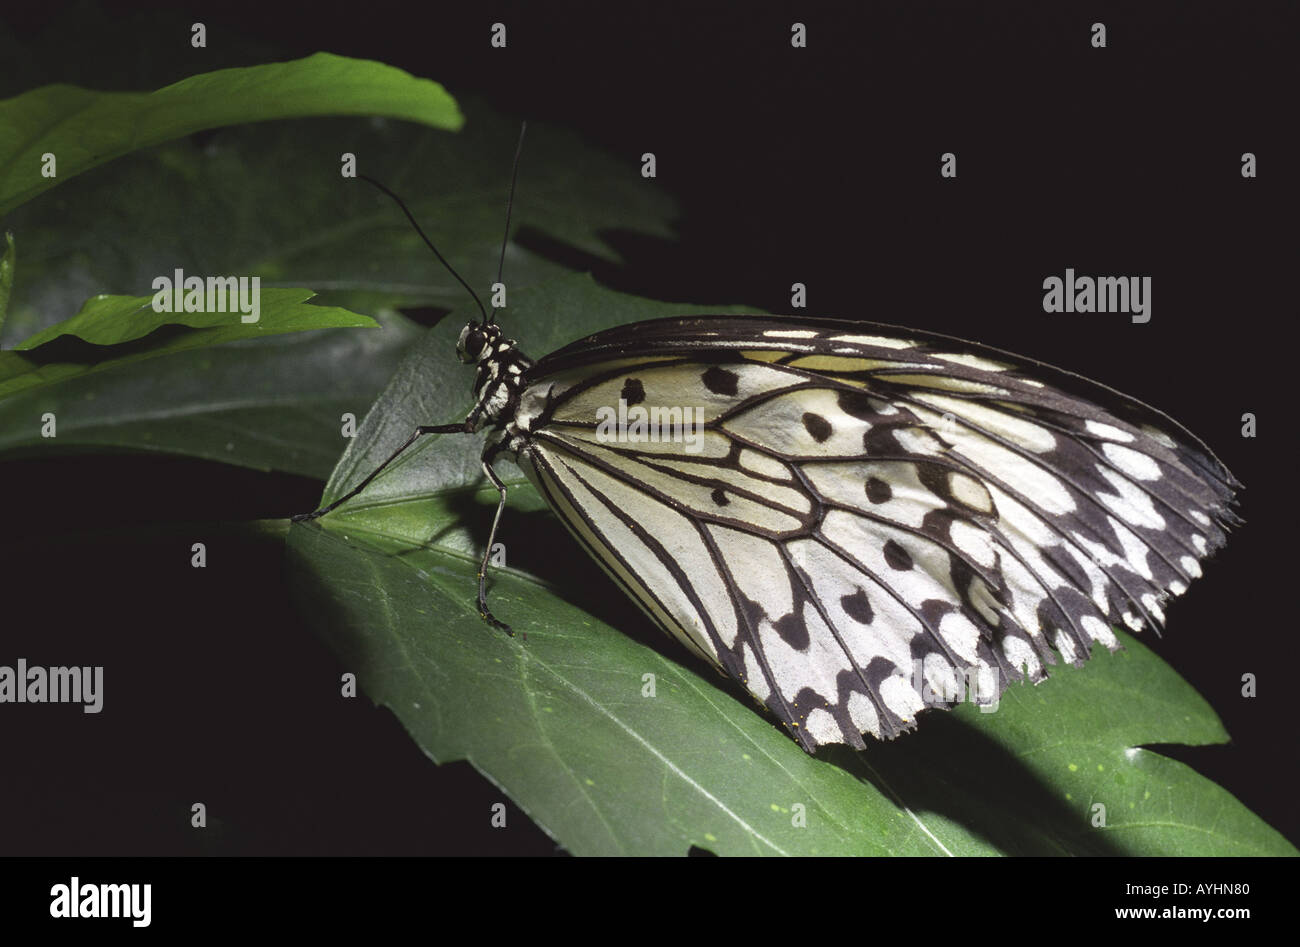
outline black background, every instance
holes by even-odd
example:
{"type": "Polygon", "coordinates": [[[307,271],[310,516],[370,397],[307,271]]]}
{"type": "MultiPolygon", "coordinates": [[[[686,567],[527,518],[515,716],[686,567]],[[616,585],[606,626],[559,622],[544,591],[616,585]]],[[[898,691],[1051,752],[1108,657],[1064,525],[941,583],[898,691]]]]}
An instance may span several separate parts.
{"type": "MultiPolygon", "coordinates": [[[[406,4],[322,2],[300,7],[240,3],[97,5],[115,17],[136,17],[161,42],[188,43],[190,22],[207,23],[210,68],[327,51],[389,62],[525,119],[567,125],[626,160],[633,175],[644,151],[657,155],[658,182],[680,201],[679,241],[610,234],[628,265],[592,267],[614,289],[675,301],[737,303],[788,312],[791,282],[808,285],[808,313],[904,324],[976,339],[1088,375],[1165,410],[1201,437],[1246,485],[1243,527],[1170,613],[1166,637],[1149,643],[1211,702],[1234,738],[1231,746],[1167,750],[1221,784],[1294,841],[1300,838],[1295,793],[1294,463],[1292,416],[1295,182],[1295,5],[1285,3],[1001,4],[406,4]],[[1082,274],[1152,276],[1153,320],[1139,326],[1122,314],[1044,314],[1042,280],[1069,267],[1082,274]],[[508,49],[489,47],[492,22],[508,24],[508,49]],[[790,23],[807,24],[808,49],[790,48],[790,23]],[[957,154],[959,178],[939,177],[940,154],[957,154]],[[1259,675],[1259,698],[1240,697],[1242,673],[1259,675]],[[1242,152],[1258,155],[1259,178],[1240,177],[1242,152]],[[1240,437],[1242,413],[1258,415],[1259,437],[1240,437]],[[1092,22],[1106,23],[1108,48],[1091,48],[1092,22]]],[[[94,490],[83,490],[84,460],[65,456],[0,466],[7,508],[2,546],[7,619],[0,654],[45,663],[106,664],[108,712],[95,719],[74,708],[9,706],[0,711],[0,854],[552,853],[556,846],[513,807],[504,833],[471,816],[504,797],[463,764],[432,767],[386,710],[336,699],[340,667],[279,596],[280,548],[271,540],[238,562],[189,569],[184,523],[283,516],[315,506],[319,483],[180,459],[95,458],[94,490]],[[212,830],[197,834],[187,827],[190,801],[207,802],[212,830]],[[82,530],[73,561],[54,533],[82,530]],[[155,525],[125,543],[114,524],[155,525]]],[[[59,80],[128,89],[141,64],[124,62],[118,76],[82,76],[74,60],[40,62],[30,85],[59,80]]],[[[72,4],[2,14],[21,42],[66,28],[72,4]]],[[[527,203],[527,150],[518,201],[527,203]]]]}

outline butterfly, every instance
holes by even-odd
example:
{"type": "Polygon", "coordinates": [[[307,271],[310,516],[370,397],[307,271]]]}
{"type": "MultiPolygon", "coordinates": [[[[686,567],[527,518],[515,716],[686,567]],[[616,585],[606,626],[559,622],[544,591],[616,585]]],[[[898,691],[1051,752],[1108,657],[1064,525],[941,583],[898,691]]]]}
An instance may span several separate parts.
{"type": "Polygon", "coordinates": [[[474,406],[464,421],[418,427],[388,459],[342,497],[299,520],[323,515],[356,495],[423,435],[488,432],[480,464],[500,496],[478,577],[478,612],[490,625],[510,631],[487,607],[485,576],[508,490],[492,466],[501,456],[512,458],[579,544],[655,623],[766,706],[808,752],[834,742],[865,749],[864,735],[887,740],[915,727],[920,710],[953,705],[969,687],[981,702],[993,702],[1012,680],[1041,681],[1057,656],[1080,665],[1096,644],[1118,649],[1114,626],[1160,629],[1168,599],[1182,594],[1239,519],[1233,507],[1241,485],[1201,441],[1163,413],[1084,377],[978,344],[897,326],[782,316],[689,316],[640,322],[593,334],[534,361],[483,311],[458,336],[457,357],[475,369],[474,406]]]}

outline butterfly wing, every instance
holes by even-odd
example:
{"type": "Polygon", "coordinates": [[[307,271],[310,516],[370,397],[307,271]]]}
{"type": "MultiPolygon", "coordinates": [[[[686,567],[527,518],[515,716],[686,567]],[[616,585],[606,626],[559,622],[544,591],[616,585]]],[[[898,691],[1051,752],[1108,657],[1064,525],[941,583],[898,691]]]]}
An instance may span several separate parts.
{"type": "Polygon", "coordinates": [[[592,336],[543,359],[530,369],[517,420],[529,435],[520,464],[572,533],[656,623],[750,690],[810,749],[829,742],[863,747],[862,733],[888,739],[913,726],[917,711],[957,700],[969,682],[988,699],[1014,679],[1041,680],[1055,653],[1080,664],[1096,641],[1116,649],[1112,625],[1160,625],[1164,603],[1200,574],[1200,562],[1224,542],[1237,482],[1202,443],[1156,410],[1073,374],[959,340],[885,326],[762,317],[683,317],[635,324],[592,336]],[[698,409],[702,425],[694,439],[613,437],[602,423],[621,401],[670,421],[698,409]]]}

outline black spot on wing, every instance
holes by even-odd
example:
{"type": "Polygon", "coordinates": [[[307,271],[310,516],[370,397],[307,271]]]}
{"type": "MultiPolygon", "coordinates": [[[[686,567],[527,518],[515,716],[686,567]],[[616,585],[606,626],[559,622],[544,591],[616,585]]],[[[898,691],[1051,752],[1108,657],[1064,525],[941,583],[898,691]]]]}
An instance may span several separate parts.
{"type": "Polygon", "coordinates": [[[895,437],[895,431],[903,427],[910,426],[910,423],[895,422],[871,425],[863,434],[863,444],[865,456],[891,455],[901,451],[901,446],[895,437]]]}
{"type": "Polygon", "coordinates": [[[876,477],[869,477],[865,483],[865,491],[869,501],[876,504],[883,503],[892,498],[892,490],[889,484],[885,481],[876,477]]]}
{"type": "Polygon", "coordinates": [[[713,489],[711,496],[712,500],[719,506],[724,506],[729,504],[729,501],[724,491],[721,487],[713,489]]]}
{"type": "Polygon", "coordinates": [[[906,571],[913,568],[913,562],[909,552],[892,539],[887,540],[883,548],[883,553],[887,564],[892,568],[899,571],[906,571]]]}
{"type": "Polygon", "coordinates": [[[941,499],[950,504],[957,502],[953,494],[949,470],[939,464],[918,464],[916,470],[918,481],[931,492],[941,499]]]}
{"type": "Polygon", "coordinates": [[[734,396],[738,390],[738,375],[734,372],[715,365],[709,368],[702,374],[701,379],[708,390],[716,394],[728,396],[734,396]]]}
{"type": "Polygon", "coordinates": [[[802,421],[809,434],[819,443],[826,441],[832,433],[832,426],[823,416],[810,412],[805,412],[802,417],[802,421]]]}
{"type": "Polygon", "coordinates": [[[870,624],[874,617],[874,613],[864,589],[859,588],[853,593],[842,597],[840,603],[845,612],[853,619],[862,624],[870,624]]]}
{"type": "Polygon", "coordinates": [[[632,378],[628,378],[623,385],[620,396],[629,406],[640,404],[645,400],[645,392],[643,383],[640,379],[632,378]]]}
{"type": "Polygon", "coordinates": [[[806,624],[797,611],[786,615],[774,622],[773,626],[782,639],[793,648],[802,652],[808,648],[810,641],[809,633],[806,624]]]}
{"type": "Polygon", "coordinates": [[[878,413],[872,406],[869,397],[862,392],[840,390],[837,395],[838,407],[850,416],[862,420],[875,420],[880,417],[878,413]]]}

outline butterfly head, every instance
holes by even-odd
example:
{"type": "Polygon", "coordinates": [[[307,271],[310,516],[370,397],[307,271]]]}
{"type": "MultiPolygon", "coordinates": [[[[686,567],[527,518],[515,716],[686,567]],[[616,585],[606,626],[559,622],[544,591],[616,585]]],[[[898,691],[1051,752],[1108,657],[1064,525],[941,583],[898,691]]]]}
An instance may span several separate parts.
{"type": "Polygon", "coordinates": [[[473,364],[479,361],[485,354],[489,354],[496,349],[501,338],[501,329],[494,323],[481,323],[477,321],[470,321],[462,331],[457,342],[457,357],[463,364],[473,364]]]}

